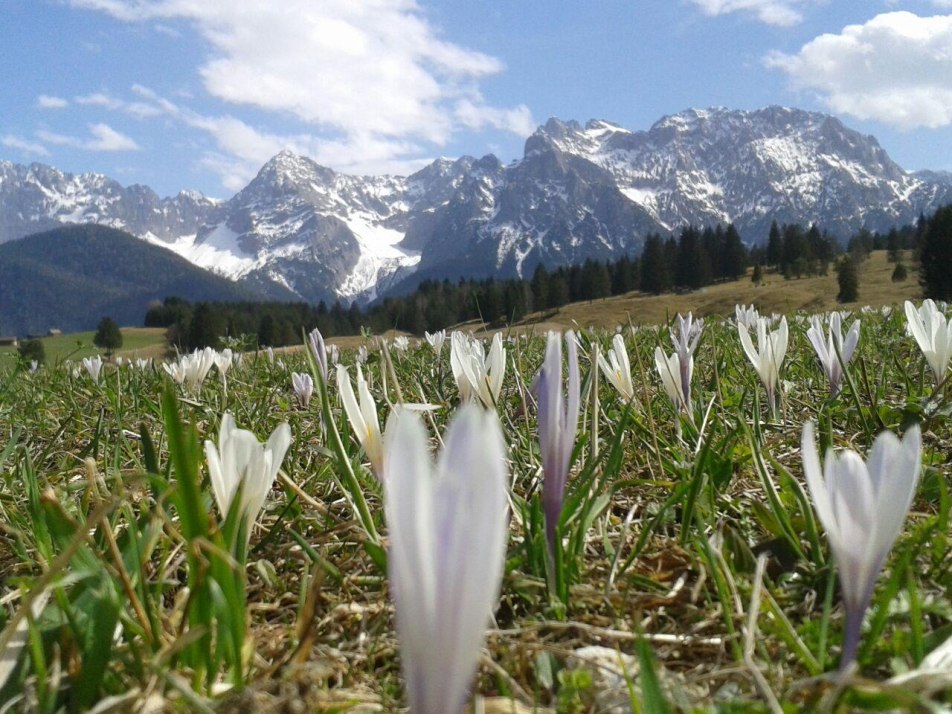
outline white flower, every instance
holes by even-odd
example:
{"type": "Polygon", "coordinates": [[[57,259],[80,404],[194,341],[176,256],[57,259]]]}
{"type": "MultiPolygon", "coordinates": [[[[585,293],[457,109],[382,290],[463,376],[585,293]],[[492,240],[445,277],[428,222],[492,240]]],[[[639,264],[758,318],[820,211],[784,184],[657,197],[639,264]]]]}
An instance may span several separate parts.
{"type": "Polygon", "coordinates": [[[821,317],[815,315],[811,317],[811,326],[807,331],[807,337],[812,344],[823,369],[830,383],[831,394],[835,395],[839,390],[843,374],[843,367],[848,365],[858,344],[860,333],[860,320],[854,320],[844,341],[842,334],[842,318],[840,312],[832,312],[829,317],[829,335],[825,338],[821,317]],[[837,355],[837,350],[842,360],[842,366],[837,355]]]}
{"type": "Polygon", "coordinates": [[[691,384],[693,375],[694,359],[694,354],[704,326],[703,318],[695,319],[690,311],[686,317],[682,317],[679,312],[676,318],[678,325],[678,331],[670,330],[671,339],[679,359],[678,363],[679,369],[681,404],[688,413],[691,409],[691,384]]]}
{"type": "Polygon", "coordinates": [[[103,363],[99,354],[91,357],[83,358],[82,361],[83,366],[94,382],[98,382],[99,380],[103,363]]]}
{"type": "Polygon", "coordinates": [[[408,337],[403,335],[399,335],[394,338],[392,344],[394,349],[400,352],[405,352],[409,349],[410,343],[408,337]]]}
{"type": "Polygon", "coordinates": [[[274,351],[272,347],[268,346],[265,351],[269,364],[274,364],[274,351]]]}
{"type": "Polygon", "coordinates": [[[685,396],[682,390],[680,358],[677,351],[666,357],[662,348],[657,346],[655,352],[655,364],[665,390],[677,410],[685,408],[686,402],[685,396]]]}
{"type": "Polygon", "coordinates": [[[434,333],[426,332],[424,334],[426,341],[437,355],[439,356],[446,339],[446,330],[440,330],[434,333]]]}
{"type": "Polygon", "coordinates": [[[322,334],[318,328],[314,328],[308,335],[308,345],[312,355],[318,367],[318,373],[322,380],[322,384],[327,385],[328,376],[327,353],[322,334]]]}
{"type": "Polygon", "coordinates": [[[618,391],[626,401],[631,401],[635,394],[628,354],[621,334],[616,334],[612,341],[612,347],[608,354],[608,360],[599,352],[597,356],[597,364],[606,378],[618,391]]]}
{"type": "Polygon", "coordinates": [[[314,387],[313,380],[309,374],[303,373],[292,372],[292,388],[301,405],[306,408],[312,396],[314,387]]]}
{"type": "Polygon", "coordinates": [[[144,370],[148,368],[153,364],[151,358],[144,359],[136,357],[134,364],[136,368],[140,370],[144,370]]]}
{"type": "Polygon", "coordinates": [[[474,398],[479,399],[487,408],[494,408],[500,393],[504,376],[506,351],[503,346],[501,334],[497,333],[493,338],[488,357],[486,356],[481,342],[456,330],[451,336],[451,349],[450,354],[451,368],[462,399],[466,400],[474,398]]]}
{"type": "Polygon", "coordinates": [[[390,590],[394,600],[402,666],[411,711],[417,714],[456,714],[462,711],[490,619],[498,598],[506,550],[508,511],[506,451],[497,415],[470,404],[460,408],[444,435],[444,448],[434,468],[428,451],[426,432],[417,414],[406,410],[396,410],[387,425],[384,464],[385,511],[390,540],[389,565],[390,590]]]}
{"type": "Polygon", "coordinates": [[[355,435],[368,457],[373,472],[377,479],[381,478],[383,466],[383,444],[376,406],[359,364],[357,364],[357,389],[360,403],[355,397],[347,369],[344,365],[337,365],[337,385],[341,400],[355,435]]]}
{"type": "Polygon", "coordinates": [[[223,380],[225,380],[227,372],[233,363],[233,353],[230,348],[226,348],[220,352],[216,352],[214,358],[214,362],[223,380]]]}
{"type": "Polygon", "coordinates": [[[934,372],[937,384],[943,383],[952,353],[952,319],[948,320],[931,299],[925,299],[918,311],[910,301],[906,301],[904,305],[908,323],[908,330],[916,340],[927,362],[934,372]]]}
{"type": "Polygon", "coordinates": [[[737,304],[735,307],[735,321],[738,326],[743,325],[749,329],[754,328],[757,324],[760,317],[759,313],[754,305],[747,306],[737,304]]]}
{"type": "Polygon", "coordinates": [[[902,441],[890,432],[884,430],[875,440],[866,463],[854,451],[846,450],[837,455],[831,449],[827,451],[822,469],[814,438],[812,422],[807,422],[803,429],[801,447],[805,476],[818,516],[826,531],[838,567],[846,618],[841,671],[855,660],[863,616],[870,602],[877,577],[901,529],[911,504],[920,472],[920,431],[918,426],[910,427],[902,441]]]}
{"type": "Polygon", "coordinates": [[[165,369],[177,383],[183,383],[190,392],[195,393],[200,389],[207,375],[216,362],[217,352],[209,346],[201,350],[196,350],[190,354],[182,355],[179,359],[177,365],[165,365],[165,369]]]}
{"type": "Polygon", "coordinates": [[[568,368],[568,380],[566,392],[562,391],[562,358],[560,333],[549,331],[543,366],[535,383],[538,397],[538,418],[539,440],[544,478],[542,497],[547,539],[551,555],[555,557],[557,538],[557,525],[561,515],[576,436],[580,406],[580,383],[576,340],[573,332],[568,330],[565,334],[568,368]]]}
{"type": "Polygon", "coordinates": [[[779,370],[785,356],[788,342],[788,328],[786,318],[782,318],[778,329],[768,333],[768,322],[766,318],[760,317],[756,321],[757,337],[757,348],[753,345],[747,328],[744,324],[738,323],[738,330],[742,345],[747,355],[765,386],[772,411],[776,408],[776,391],[779,380],[779,370]]]}
{"type": "Polygon", "coordinates": [[[33,374],[37,372],[39,368],[39,362],[36,360],[31,360],[30,363],[29,370],[31,374],[33,374]]]}
{"type": "Polygon", "coordinates": [[[337,345],[330,344],[326,346],[327,354],[330,364],[335,366],[339,364],[340,358],[340,351],[337,345]]]}
{"type": "Polygon", "coordinates": [[[364,364],[367,362],[369,354],[368,349],[365,345],[361,345],[358,349],[356,355],[356,360],[357,364],[364,364]]]}
{"type": "Polygon", "coordinates": [[[230,413],[225,413],[221,422],[218,446],[209,440],[205,440],[205,449],[212,488],[222,519],[226,518],[239,486],[243,483],[241,507],[246,527],[246,538],[250,538],[251,530],[269,492],[292,439],[290,429],[287,423],[280,424],[270,436],[266,444],[261,444],[253,433],[236,427],[234,419],[230,413]]]}
{"type": "Polygon", "coordinates": [[[176,384],[183,384],[185,379],[185,370],[180,361],[176,361],[174,362],[164,362],[162,366],[164,370],[176,384]]]}

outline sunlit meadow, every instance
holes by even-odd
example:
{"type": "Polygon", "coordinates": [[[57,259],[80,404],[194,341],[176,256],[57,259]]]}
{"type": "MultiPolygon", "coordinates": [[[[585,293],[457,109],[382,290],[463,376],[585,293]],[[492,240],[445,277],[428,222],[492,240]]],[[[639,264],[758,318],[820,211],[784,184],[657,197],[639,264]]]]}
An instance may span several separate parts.
{"type": "Polygon", "coordinates": [[[361,351],[334,348],[304,334],[299,350],[236,354],[198,353],[175,360],[10,368],[0,381],[0,711],[416,711],[578,712],[944,710],[952,701],[952,573],[950,569],[950,330],[944,304],[846,314],[759,315],[741,308],[730,318],[548,334],[447,335],[388,342],[369,338],[361,351]]]}

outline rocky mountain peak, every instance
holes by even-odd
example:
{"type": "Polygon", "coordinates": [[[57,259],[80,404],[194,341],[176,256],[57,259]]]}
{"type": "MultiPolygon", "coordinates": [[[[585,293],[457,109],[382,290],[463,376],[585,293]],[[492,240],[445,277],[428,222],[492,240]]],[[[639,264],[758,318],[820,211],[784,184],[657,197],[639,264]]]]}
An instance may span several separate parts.
{"type": "Polygon", "coordinates": [[[862,226],[876,231],[912,221],[952,200],[952,176],[934,172],[908,173],[893,162],[874,138],[860,134],[829,115],[776,106],[747,111],[723,108],[689,109],[660,119],[646,131],[633,131],[603,118],[580,122],[551,118],[527,139],[523,158],[505,167],[495,156],[440,158],[409,176],[357,176],[339,173],[288,150],[273,156],[246,187],[226,202],[212,201],[193,191],[162,200],[146,186],[125,187],[100,174],[73,176],[39,163],[26,167],[0,161],[0,242],[65,223],[99,223],[120,228],[171,248],[192,262],[230,277],[280,285],[306,300],[368,300],[404,282],[433,277],[529,275],[539,262],[549,266],[638,253],[647,233],[676,231],[688,223],[698,226],[732,222],[748,243],[764,242],[771,221],[815,223],[843,239],[862,226]]]}

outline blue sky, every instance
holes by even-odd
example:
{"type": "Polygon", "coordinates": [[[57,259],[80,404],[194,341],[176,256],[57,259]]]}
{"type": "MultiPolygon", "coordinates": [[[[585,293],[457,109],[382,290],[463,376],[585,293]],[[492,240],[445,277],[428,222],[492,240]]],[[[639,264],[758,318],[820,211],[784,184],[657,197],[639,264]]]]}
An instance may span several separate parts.
{"type": "Polygon", "coordinates": [[[125,184],[144,183],[166,196],[187,188],[226,198],[246,184],[267,159],[285,147],[340,171],[408,174],[438,156],[495,153],[505,162],[521,157],[525,138],[550,116],[580,120],[606,118],[633,130],[646,130],[661,117],[691,107],[724,106],[743,110],[778,104],[832,113],[853,128],[874,136],[904,168],[952,170],[952,0],[345,0],[3,0],[0,47],[4,78],[0,86],[0,157],[17,163],[42,162],[70,172],[102,172],[125,184]]]}

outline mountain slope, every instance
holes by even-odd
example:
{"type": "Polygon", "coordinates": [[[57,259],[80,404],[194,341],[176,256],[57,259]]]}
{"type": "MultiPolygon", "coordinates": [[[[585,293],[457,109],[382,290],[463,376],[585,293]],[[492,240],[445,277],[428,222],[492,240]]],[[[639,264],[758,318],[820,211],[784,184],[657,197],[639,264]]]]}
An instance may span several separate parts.
{"type": "Polygon", "coordinates": [[[224,203],[186,192],[163,200],[141,185],[126,188],[96,173],[72,176],[38,164],[24,167],[0,161],[0,242],[61,223],[96,223],[121,228],[230,279],[240,279],[275,297],[290,295],[311,302],[340,300],[365,302],[431,278],[528,276],[539,263],[552,266],[639,253],[647,233],[676,231],[682,226],[733,222],[746,243],[764,243],[771,222],[816,224],[842,240],[861,228],[884,231],[952,202],[952,175],[940,172],[907,172],[892,161],[875,139],[849,129],[832,116],[779,107],[758,110],[694,109],[663,118],[647,131],[633,131],[601,119],[582,124],[552,118],[527,139],[523,158],[505,167],[496,157],[439,159],[412,176],[354,176],[339,173],[286,151],[266,163],[250,184],[224,203]]]}
{"type": "Polygon", "coordinates": [[[261,297],[258,293],[226,279],[206,272],[170,252],[148,244],[132,235],[107,227],[88,225],[63,227],[0,245],[0,334],[44,334],[51,328],[73,331],[93,329],[103,316],[111,316],[122,325],[140,325],[150,302],[174,295],[194,301],[251,299],[261,297]]]}

